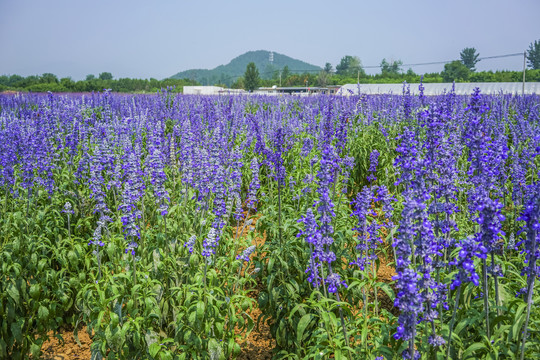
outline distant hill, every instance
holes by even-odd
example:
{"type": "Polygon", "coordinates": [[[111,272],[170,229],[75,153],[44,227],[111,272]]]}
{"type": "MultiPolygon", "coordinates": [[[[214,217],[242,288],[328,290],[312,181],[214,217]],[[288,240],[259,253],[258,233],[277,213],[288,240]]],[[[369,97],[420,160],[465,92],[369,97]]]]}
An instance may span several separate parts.
{"type": "Polygon", "coordinates": [[[195,69],[183,71],[171,76],[172,79],[189,79],[197,81],[203,85],[210,85],[218,83],[222,83],[230,86],[239,77],[243,76],[248,63],[254,62],[259,71],[261,78],[268,80],[287,65],[291,73],[300,73],[318,71],[323,68],[290,57],[279,53],[273,52],[273,63],[270,62],[270,51],[262,50],[257,51],[249,51],[235,58],[225,65],[221,65],[211,70],[205,69],[195,69]]]}

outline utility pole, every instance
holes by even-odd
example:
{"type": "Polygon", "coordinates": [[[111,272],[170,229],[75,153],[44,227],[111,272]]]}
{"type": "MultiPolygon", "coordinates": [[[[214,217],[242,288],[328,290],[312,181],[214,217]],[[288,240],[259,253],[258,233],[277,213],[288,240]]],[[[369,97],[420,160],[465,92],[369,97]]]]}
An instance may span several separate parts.
{"type": "Polygon", "coordinates": [[[525,88],[526,70],[526,51],[524,51],[523,71],[523,78],[522,91],[522,95],[524,95],[525,88]]]}
{"type": "Polygon", "coordinates": [[[358,69],[357,76],[357,84],[359,84],[359,71],[358,69]]]}
{"type": "Polygon", "coordinates": [[[279,81],[280,87],[282,86],[281,80],[281,77],[282,73],[280,69],[279,78],[280,83],[279,81]]]}

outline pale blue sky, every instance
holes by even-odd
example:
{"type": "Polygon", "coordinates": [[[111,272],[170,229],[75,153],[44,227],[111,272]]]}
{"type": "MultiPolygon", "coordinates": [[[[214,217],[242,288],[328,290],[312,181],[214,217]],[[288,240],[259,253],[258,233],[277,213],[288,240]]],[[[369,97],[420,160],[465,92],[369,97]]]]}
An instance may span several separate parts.
{"type": "MultiPolygon", "coordinates": [[[[401,59],[405,64],[456,59],[464,47],[475,47],[482,57],[526,51],[531,42],[540,39],[540,0],[446,0],[327,1],[311,0],[238,1],[106,0],[0,0],[0,74],[38,75],[49,71],[61,77],[70,76],[75,80],[83,79],[86,75],[109,71],[115,77],[164,78],[190,68],[214,68],[249,50],[272,50],[320,66],[329,61],[334,67],[344,55],[358,56],[364,65],[379,65],[382,59],[401,59]]],[[[521,70],[524,59],[517,57],[481,61],[476,68],[521,70]]],[[[443,70],[443,65],[413,67],[417,73],[443,70]]],[[[379,71],[371,68],[370,74],[379,71]]]]}

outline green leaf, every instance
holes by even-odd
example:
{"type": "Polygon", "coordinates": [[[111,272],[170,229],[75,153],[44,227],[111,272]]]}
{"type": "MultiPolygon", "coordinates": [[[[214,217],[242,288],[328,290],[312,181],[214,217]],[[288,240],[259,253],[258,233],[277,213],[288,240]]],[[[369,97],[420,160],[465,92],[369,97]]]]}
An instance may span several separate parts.
{"type": "Polygon", "coordinates": [[[485,349],[487,350],[485,344],[481,343],[474,343],[468,347],[465,351],[463,357],[466,358],[469,356],[472,356],[474,352],[485,349]]]}
{"type": "Polygon", "coordinates": [[[297,346],[301,346],[302,342],[304,338],[304,333],[306,329],[309,325],[313,319],[315,317],[311,314],[305,314],[300,320],[298,323],[297,328],[297,346]]]}
{"type": "Polygon", "coordinates": [[[19,305],[20,300],[20,296],[19,291],[15,285],[11,283],[10,283],[8,287],[7,291],[11,298],[14,300],[16,305],[19,305]]]}
{"type": "Polygon", "coordinates": [[[32,355],[32,357],[38,358],[39,353],[41,348],[40,345],[33,343],[30,347],[30,352],[32,355]]]}
{"type": "Polygon", "coordinates": [[[16,341],[22,343],[23,340],[22,329],[24,325],[25,319],[23,318],[18,318],[15,322],[11,323],[11,324],[10,328],[14,338],[16,341]]]}
{"type": "Polygon", "coordinates": [[[0,338],[0,357],[5,358],[7,358],[7,345],[3,338],[0,338]]]}
{"type": "Polygon", "coordinates": [[[161,346],[156,342],[150,345],[148,349],[149,352],[151,357],[154,358],[155,358],[158,353],[161,349],[161,346]]]}
{"type": "Polygon", "coordinates": [[[518,307],[516,314],[514,318],[514,323],[512,327],[512,330],[509,334],[509,341],[512,341],[519,338],[521,330],[522,330],[525,319],[524,311],[527,305],[525,302],[518,307]]]}
{"type": "Polygon", "coordinates": [[[196,316],[199,321],[202,321],[204,317],[205,309],[205,305],[203,301],[199,301],[196,306],[196,316]]]}
{"type": "Polygon", "coordinates": [[[394,292],[391,288],[387,283],[377,283],[381,285],[379,285],[379,289],[380,289],[392,300],[396,299],[395,298],[394,292]]]}
{"type": "Polygon", "coordinates": [[[221,356],[222,352],[222,350],[221,346],[217,341],[216,339],[212,338],[209,341],[208,345],[208,349],[210,357],[210,360],[219,360],[221,356]]]}
{"type": "Polygon", "coordinates": [[[40,306],[38,312],[38,318],[43,321],[47,320],[49,316],[49,311],[45,306],[41,305],[40,306]]]}
{"type": "Polygon", "coordinates": [[[238,345],[240,344],[234,343],[233,348],[233,355],[234,357],[238,357],[239,353],[240,355],[241,350],[240,346],[238,345]]]}
{"type": "Polygon", "coordinates": [[[276,340],[277,344],[281,347],[285,347],[287,342],[286,339],[286,330],[285,321],[283,320],[281,320],[279,324],[278,329],[276,333],[276,340]]]}

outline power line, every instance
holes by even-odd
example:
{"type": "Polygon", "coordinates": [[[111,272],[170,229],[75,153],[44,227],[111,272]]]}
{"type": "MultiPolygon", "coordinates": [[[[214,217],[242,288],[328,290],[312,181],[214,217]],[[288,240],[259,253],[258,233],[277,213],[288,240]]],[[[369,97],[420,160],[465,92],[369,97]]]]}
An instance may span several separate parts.
{"type": "MultiPolygon", "coordinates": [[[[417,63],[405,64],[400,65],[402,66],[415,66],[432,65],[445,64],[450,63],[457,60],[458,59],[453,59],[455,60],[440,61],[434,62],[417,63]]],[[[479,61],[488,59],[501,58],[517,56],[523,56],[523,53],[513,53],[511,54],[497,55],[493,56],[483,57],[476,59],[479,61]]],[[[383,66],[379,65],[374,65],[370,66],[364,66],[364,68],[380,68],[383,66]]]]}

